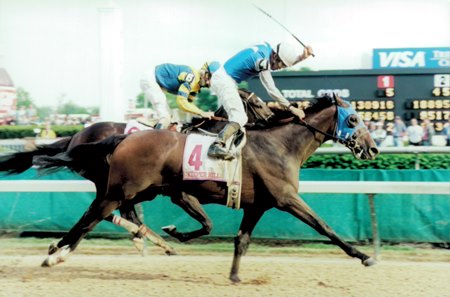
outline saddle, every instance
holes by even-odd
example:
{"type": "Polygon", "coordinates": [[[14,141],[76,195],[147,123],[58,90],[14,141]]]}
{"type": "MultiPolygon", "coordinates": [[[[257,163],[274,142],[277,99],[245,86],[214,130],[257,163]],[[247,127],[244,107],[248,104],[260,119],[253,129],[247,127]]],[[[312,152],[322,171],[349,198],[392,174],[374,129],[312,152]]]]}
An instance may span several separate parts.
{"type": "Polygon", "coordinates": [[[248,90],[244,89],[239,89],[238,91],[242,100],[245,109],[248,116],[253,115],[255,123],[259,121],[269,122],[274,115],[274,114],[270,109],[265,102],[264,102],[254,93],[248,90]]]}

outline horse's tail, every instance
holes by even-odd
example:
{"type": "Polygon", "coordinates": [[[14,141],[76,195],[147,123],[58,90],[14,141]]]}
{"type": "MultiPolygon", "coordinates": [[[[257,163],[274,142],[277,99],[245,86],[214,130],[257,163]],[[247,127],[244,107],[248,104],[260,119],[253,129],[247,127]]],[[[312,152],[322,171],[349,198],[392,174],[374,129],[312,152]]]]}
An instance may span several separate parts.
{"type": "Polygon", "coordinates": [[[101,141],[93,143],[87,143],[78,145],[66,152],[61,153],[54,156],[41,156],[34,158],[33,164],[39,166],[38,170],[40,174],[46,174],[54,172],[66,167],[72,171],[76,172],[85,177],[91,180],[109,168],[107,158],[127,135],[120,134],[111,136],[101,141]]]}
{"type": "Polygon", "coordinates": [[[36,149],[30,151],[13,153],[8,155],[0,156],[0,172],[3,172],[9,175],[22,173],[28,169],[33,165],[33,158],[36,156],[46,155],[49,156],[53,156],[66,150],[72,138],[73,137],[67,137],[50,144],[40,145],[36,147],[36,149]]]}

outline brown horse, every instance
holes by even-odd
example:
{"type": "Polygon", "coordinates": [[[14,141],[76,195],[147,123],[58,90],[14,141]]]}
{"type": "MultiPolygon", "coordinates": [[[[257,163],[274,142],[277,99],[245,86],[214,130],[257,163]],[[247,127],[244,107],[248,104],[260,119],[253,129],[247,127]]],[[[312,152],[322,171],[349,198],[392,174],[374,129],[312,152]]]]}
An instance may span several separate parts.
{"type": "MultiPolygon", "coordinates": [[[[70,137],[66,137],[53,143],[38,146],[33,150],[9,154],[0,156],[0,173],[11,175],[22,173],[32,167],[33,163],[33,158],[54,156],[68,151],[81,144],[94,143],[102,140],[110,136],[123,134],[126,127],[126,123],[111,122],[98,122],[87,127],[70,137]]],[[[142,238],[144,234],[155,244],[164,248],[167,254],[175,254],[174,250],[160,237],[141,222],[132,204],[123,205],[120,209],[121,218],[111,214],[104,219],[108,221],[124,228],[133,235],[133,242],[138,250],[142,250],[143,246],[142,238]]],[[[109,166],[102,158],[91,163],[91,166],[80,168],[72,167],[70,168],[95,184],[98,196],[103,197],[106,190],[109,166]]],[[[239,93],[246,108],[250,126],[258,125],[267,121],[271,115],[270,111],[263,102],[251,92],[240,88],[239,93]]],[[[207,130],[218,131],[225,125],[226,113],[222,107],[215,112],[215,116],[213,120],[209,121],[197,119],[192,123],[187,123],[183,128],[183,133],[187,133],[200,127],[207,130]]],[[[49,249],[49,253],[54,253],[58,248],[52,244],[49,249]]],[[[150,196],[143,200],[153,199],[150,196]]]]}
{"type": "MultiPolygon", "coordinates": [[[[0,157],[0,172],[7,175],[13,175],[22,173],[32,167],[34,157],[53,156],[70,150],[78,145],[100,141],[110,136],[115,135],[123,134],[126,127],[126,123],[110,122],[99,122],[91,125],[78,132],[72,136],[63,138],[53,143],[41,145],[32,150],[7,154],[0,157]]],[[[146,237],[155,244],[163,248],[167,254],[175,254],[175,251],[158,235],[146,226],[139,218],[133,205],[125,205],[119,209],[122,218],[112,214],[104,219],[125,229],[133,235],[132,240],[135,247],[142,253],[144,245],[143,238],[146,237]]],[[[93,182],[98,190],[100,195],[103,196],[107,185],[106,180],[109,168],[108,164],[104,162],[99,162],[90,171],[89,169],[78,172],[83,177],[93,182]]],[[[52,243],[49,248],[49,254],[53,253],[57,251],[56,243],[52,243]]]]}
{"type": "MultiPolygon", "coordinates": [[[[325,96],[305,110],[306,116],[305,121],[296,121],[262,130],[252,130],[247,132],[247,143],[243,149],[242,172],[243,178],[241,204],[244,214],[235,243],[235,252],[230,277],[233,282],[239,282],[238,272],[241,256],[246,252],[253,229],[264,213],[274,207],[292,214],[328,238],[350,256],[360,259],[365,266],[376,264],[373,259],[342,240],[298,195],[298,169],[325,140],[333,139],[346,145],[357,159],[373,159],[378,153],[375,143],[349,103],[335,96],[333,98],[325,96]]],[[[182,167],[183,151],[187,135],[163,130],[152,130],[133,134],[124,139],[110,138],[102,142],[83,147],[84,154],[80,154],[71,160],[78,163],[81,167],[90,162],[91,150],[94,156],[112,154],[109,159],[110,165],[108,189],[104,199],[96,199],[82,218],[58,244],[62,258],[66,257],[76,246],[81,239],[100,221],[118,207],[149,191],[167,195],[179,204],[184,202],[193,210],[206,216],[200,204],[209,203],[225,204],[227,191],[223,183],[212,181],[184,181],[182,177],[182,167]],[[190,195],[182,195],[182,191],[190,195]]]]}

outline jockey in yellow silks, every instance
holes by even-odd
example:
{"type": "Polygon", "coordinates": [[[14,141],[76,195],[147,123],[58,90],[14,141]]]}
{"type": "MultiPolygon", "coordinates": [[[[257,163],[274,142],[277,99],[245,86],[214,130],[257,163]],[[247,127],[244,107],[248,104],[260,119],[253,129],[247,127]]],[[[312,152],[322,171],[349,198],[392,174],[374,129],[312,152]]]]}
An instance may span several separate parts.
{"type": "Polygon", "coordinates": [[[210,80],[212,75],[221,65],[214,61],[205,63],[199,71],[191,67],[184,65],[177,65],[168,63],[159,65],[155,67],[141,79],[140,87],[145,97],[152,105],[159,119],[156,129],[162,129],[167,128],[170,123],[170,115],[169,108],[164,91],[177,95],[176,100],[178,107],[184,111],[206,118],[211,118],[214,112],[205,112],[198,108],[193,102],[202,87],[210,87],[210,80]]]}

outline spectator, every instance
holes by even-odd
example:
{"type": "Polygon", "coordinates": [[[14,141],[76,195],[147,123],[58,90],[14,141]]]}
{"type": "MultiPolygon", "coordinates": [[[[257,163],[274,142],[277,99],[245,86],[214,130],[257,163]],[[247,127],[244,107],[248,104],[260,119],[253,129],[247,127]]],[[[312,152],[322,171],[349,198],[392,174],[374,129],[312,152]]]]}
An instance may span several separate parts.
{"type": "Polygon", "coordinates": [[[383,146],[383,143],[386,138],[387,134],[386,130],[383,128],[383,124],[382,122],[378,122],[375,124],[376,128],[375,130],[371,132],[371,135],[378,147],[379,146],[383,146]]]}
{"type": "Polygon", "coordinates": [[[395,117],[394,125],[392,133],[393,136],[394,146],[399,147],[403,147],[403,137],[407,134],[407,130],[406,126],[399,115],[395,117]]]}
{"type": "Polygon", "coordinates": [[[449,146],[450,146],[450,118],[449,118],[447,123],[444,126],[443,133],[445,137],[446,135],[446,145],[449,146]]]}
{"type": "Polygon", "coordinates": [[[418,146],[420,146],[424,132],[423,133],[423,128],[419,125],[418,124],[417,119],[413,118],[412,120],[411,118],[411,124],[407,129],[408,138],[409,142],[409,145],[418,146]]]}
{"type": "Polygon", "coordinates": [[[424,133],[422,137],[422,145],[424,146],[428,146],[432,145],[432,138],[435,133],[433,123],[431,123],[429,119],[425,119],[422,124],[424,133]]]}
{"type": "Polygon", "coordinates": [[[371,122],[368,123],[368,129],[371,135],[376,129],[376,123],[371,121],[371,122]]]}
{"type": "Polygon", "coordinates": [[[53,139],[56,138],[56,133],[51,129],[51,125],[50,122],[46,122],[45,124],[45,128],[41,131],[40,135],[40,139],[41,138],[53,139]]]}

